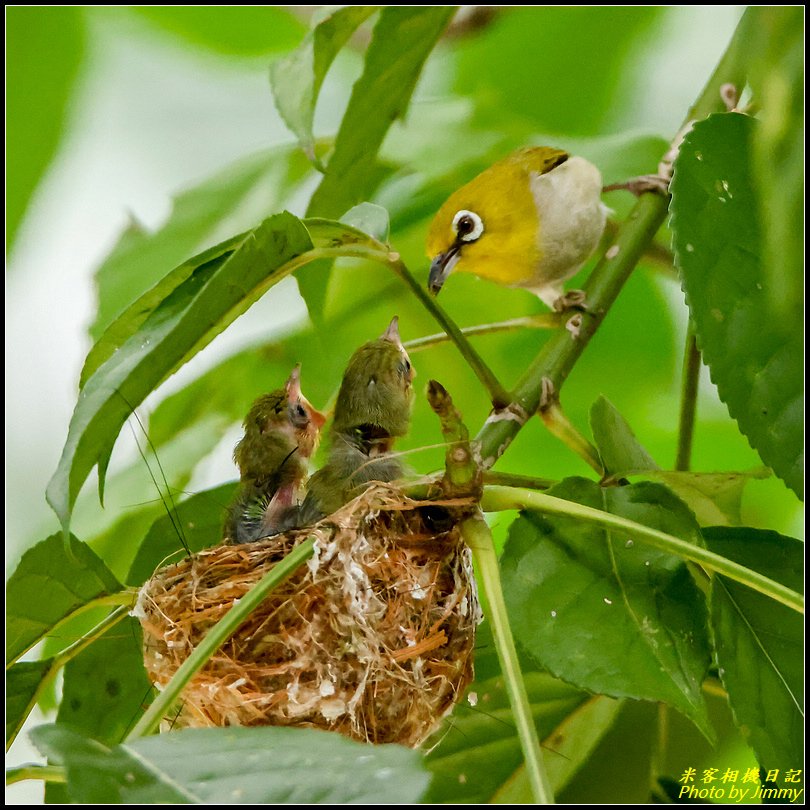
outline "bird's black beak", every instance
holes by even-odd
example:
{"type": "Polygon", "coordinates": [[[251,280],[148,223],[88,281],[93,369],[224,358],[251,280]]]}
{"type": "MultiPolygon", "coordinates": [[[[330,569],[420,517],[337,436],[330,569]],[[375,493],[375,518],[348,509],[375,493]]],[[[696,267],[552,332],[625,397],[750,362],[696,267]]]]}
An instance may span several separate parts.
{"type": "Polygon", "coordinates": [[[460,257],[461,244],[455,243],[447,251],[436,256],[433,260],[431,264],[428,281],[428,290],[436,296],[441,289],[445,281],[460,257]]]}

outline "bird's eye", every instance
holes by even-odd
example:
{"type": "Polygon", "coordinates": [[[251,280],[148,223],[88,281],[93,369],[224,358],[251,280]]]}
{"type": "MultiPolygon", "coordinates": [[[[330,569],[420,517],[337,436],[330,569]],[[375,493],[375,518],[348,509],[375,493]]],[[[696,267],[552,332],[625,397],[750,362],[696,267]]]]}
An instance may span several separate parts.
{"type": "Polygon", "coordinates": [[[307,412],[300,402],[296,402],[295,404],[291,403],[289,407],[289,417],[292,424],[297,428],[303,428],[307,426],[309,422],[309,418],[307,412]]]}
{"type": "Polygon", "coordinates": [[[464,242],[472,242],[478,240],[484,231],[484,226],[482,220],[476,213],[466,210],[460,210],[455,215],[453,221],[453,228],[459,239],[464,242]]]}

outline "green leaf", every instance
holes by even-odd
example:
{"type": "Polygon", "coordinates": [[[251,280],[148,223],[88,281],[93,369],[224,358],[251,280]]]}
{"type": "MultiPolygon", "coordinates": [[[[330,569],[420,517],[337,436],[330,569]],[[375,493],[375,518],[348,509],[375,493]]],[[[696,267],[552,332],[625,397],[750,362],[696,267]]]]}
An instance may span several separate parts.
{"type": "Polygon", "coordinates": [[[319,730],[281,727],[193,729],[137,739],[110,749],[61,725],[41,726],[31,734],[38,748],[55,761],[64,763],[68,773],[68,790],[73,802],[147,804],[170,803],[243,804],[380,804],[417,802],[424,793],[429,779],[418,752],[394,745],[370,746],[319,730]]]}
{"type": "Polygon", "coordinates": [[[628,423],[610,401],[603,396],[599,396],[591,408],[590,415],[591,430],[605,470],[609,473],[619,473],[630,470],[636,471],[655,470],[659,467],[638,441],[628,423]]]}
{"type": "MultiPolygon", "coordinates": [[[[667,702],[692,719],[705,734],[711,735],[701,685],[710,662],[705,601],[681,559],[634,542],[623,534],[611,532],[570,519],[526,512],[512,524],[502,560],[504,589],[516,639],[537,664],[570,683],[601,694],[667,702]]],[[[570,478],[550,490],[548,494],[615,514],[699,544],[701,535],[690,511],[667,488],[651,482],[606,489],[586,479],[570,478]]]]}
{"type": "MultiPolygon", "coordinates": [[[[710,605],[717,662],[736,722],[764,768],[785,770],[802,767],[804,726],[804,687],[803,620],[799,614],[744,586],[721,576],[714,576],[712,582],[710,605]]],[[[761,573],[797,591],[803,592],[804,545],[800,541],[769,531],[746,528],[712,528],[703,531],[709,549],[761,573]]]]}
{"type": "Polygon", "coordinates": [[[273,64],[271,68],[270,78],[273,95],[278,111],[311,161],[316,164],[313,119],[318,96],[324,79],[334,59],[356,29],[378,9],[373,6],[347,6],[328,11],[326,16],[317,23],[296,49],[273,64]]]}
{"type": "MultiPolygon", "coordinates": [[[[623,703],[604,696],[593,696],[584,702],[558,725],[547,737],[544,757],[548,779],[556,796],[566,787],[588,759],[603,737],[612,728],[623,703]]],[[[504,804],[524,804],[533,802],[525,765],[522,765],[509,781],[505,783],[493,799],[493,803],[504,804]]]]}
{"type": "MultiPolygon", "coordinates": [[[[455,7],[425,7],[389,6],[382,9],[366,54],[363,74],[355,83],[347,109],[343,117],[326,173],[312,197],[307,210],[308,215],[336,217],[371,196],[382,176],[377,163],[377,154],[392,123],[404,114],[426,59],[455,11],[455,7]]],[[[298,276],[299,288],[314,322],[321,322],[331,268],[322,265],[320,272],[298,276]]]]}
{"type": "MultiPolygon", "coordinates": [[[[523,760],[509,702],[501,676],[476,682],[468,693],[468,700],[457,705],[447,728],[442,728],[434,735],[439,744],[428,754],[427,765],[434,776],[426,801],[430,803],[488,803],[520,768],[523,760]],[[475,707],[469,704],[469,695],[474,695],[475,707]]],[[[580,690],[559,681],[545,673],[523,672],[533,717],[541,739],[552,737],[554,733],[576,710],[587,702],[588,696],[580,690]]],[[[555,758],[555,752],[546,750],[547,762],[555,758]]]]}
{"type": "MultiPolygon", "coordinates": [[[[722,473],[706,473],[679,471],[665,471],[659,470],[643,473],[646,477],[658,480],[665,484],[692,510],[701,526],[720,525],[738,525],[741,521],[741,501],[744,488],[753,479],[769,478],[770,472],[766,467],[750,471],[722,473]]],[[[633,475],[631,471],[625,475],[633,475]]]]}
{"type": "Polygon", "coordinates": [[[67,441],[57,470],[48,486],[47,497],[64,527],[68,526],[76,497],[92,467],[98,464],[100,491],[103,484],[103,472],[121,427],[134,409],[170,374],[202,348],[268,289],[308,259],[313,243],[304,225],[289,213],[282,213],[268,219],[248,234],[237,249],[225,259],[218,258],[200,266],[153,311],[134,334],[93,374],[82,390],[71,420],[67,441]]]}
{"type": "Polygon", "coordinates": [[[374,187],[376,156],[384,138],[394,120],[404,115],[425,61],[455,11],[455,7],[423,7],[389,6],[382,9],[366,54],[364,72],[355,84],[335,142],[334,151],[328,165],[328,170],[312,197],[307,215],[335,217],[367,198],[374,187]]]}
{"type": "Polygon", "coordinates": [[[62,697],[56,721],[108,745],[119,743],[135,723],[151,699],[152,686],[144,669],[141,625],[136,618],[128,616],[69,661],[65,667],[62,697]]]}
{"type": "Polygon", "coordinates": [[[467,38],[458,47],[459,66],[454,75],[455,91],[475,99],[477,117],[504,130],[513,118],[530,123],[546,132],[579,135],[595,134],[607,130],[627,101],[621,86],[638,72],[639,59],[654,36],[653,29],[662,23],[664,9],[660,7],[582,7],[544,6],[524,8],[507,7],[477,36],[467,38]],[[600,56],[598,68],[589,56],[598,52],[600,56]],[[612,43],[609,49],[601,50],[605,42],[612,43]],[[587,87],[587,103],[582,102],[587,87]]]}
{"type": "Polygon", "coordinates": [[[53,658],[41,661],[30,661],[18,662],[8,669],[6,673],[6,751],[10,747],[36,703],[48,677],[53,669],[53,658]]]}
{"type": "Polygon", "coordinates": [[[381,206],[366,202],[353,207],[342,216],[340,221],[368,234],[383,244],[388,243],[390,232],[390,218],[387,210],[381,206]]]}
{"type": "Polygon", "coordinates": [[[216,544],[222,540],[224,516],[236,489],[236,483],[230,483],[195,494],[177,506],[172,515],[164,515],[154,522],[140,545],[127,577],[128,584],[139,586],[152,576],[157,567],[178,561],[176,555],[185,554],[187,549],[193,553],[216,544]]]}
{"type": "MultiPolygon", "coordinates": [[[[239,234],[197,255],[175,268],[137,299],[118,316],[100,336],[87,355],[81,372],[79,385],[81,389],[97,370],[130,338],[134,335],[146,320],[163,301],[200,268],[209,265],[221,266],[244,242],[247,234],[239,234]]],[[[122,242],[127,243],[126,251],[130,250],[128,242],[149,242],[148,238],[140,236],[130,239],[131,230],[124,235],[122,242]]],[[[107,261],[101,270],[109,273],[109,268],[117,266],[117,261],[107,261]]],[[[118,276],[119,282],[127,279],[126,271],[118,276]]],[[[97,279],[101,285],[103,277],[97,274],[97,279]]],[[[147,248],[141,256],[150,252],[147,248]]]]}
{"type": "Polygon", "coordinates": [[[305,29],[293,14],[281,7],[267,6],[137,6],[130,9],[154,24],[182,38],[191,44],[220,54],[242,56],[260,56],[287,49],[296,45],[305,29]]]}
{"type": "Polygon", "coordinates": [[[25,553],[7,583],[6,596],[6,659],[8,663],[15,661],[67,618],[95,600],[121,591],[123,587],[91,549],[71,534],[69,539],[70,555],[66,550],[62,535],[57,533],[42,541],[25,553]]]}
{"type": "Polygon", "coordinates": [[[10,252],[18,229],[34,191],[56,152],[61,139],[74,84],[83,56],[85,34],[83,8],[67,6],[10,6],[6,14],[6,122],[6,251],[10,252]]]}
{"type": "MultiPolygon", "coordinates": [[[[303,178],[308,168],[307,162],[290,146],[264,151],[230,165],[226,169],[176,197],[170,215],[158,230],[150,233],[133,221],[120,237],[118,243],[97,270],[95,276],[98,293],[98,311],[89,333],[97,341],[115,320],[128,325],[125,336],[129,336],[163,298],[193,270],[185,260],[226,240],[220,248],[232,247],[241,237],[230,238],[232,234],[250,229],[270,211],[282,209],[287,196],[303,178]],[[134,327],[121,317],[127,309],[134,327]],[[179,265],[178,270],[166,276],[168,269],[179,265]]],[[[83,380],[90,376],[86,363],[83,380]]],[[[210,261],[215,255],[204,254],[210,261]]]]}
{"type": "Polygon", "coordinates": [[[697,124],[686,137],[675,165],[671,204],[675,254],[700,347],[722,400],[762,460],[801,497],[803,485],[803,363],[802,322],[794,318],[774,318],[769,303],[771,293],[764,288],[772,279],[763,270],[762,235],[750,162],[751,142],[758,128],[757,122],[741,114],[716,114],[697,124]]]}
{"type": "Polygon", "coordinates": [[[762,42],[754,50],[749,77],[755,100],[761,107],[760,122],[753,139],[753,168],[758,190],[759,211],[763,224],[763,269],[768,307],[778,323],[784,320],[789,326],[802,320],[804,269],[804,156],[805,148],[804,125],[804,10],[797,7],[750,7],[753,30],[762,42]]]}

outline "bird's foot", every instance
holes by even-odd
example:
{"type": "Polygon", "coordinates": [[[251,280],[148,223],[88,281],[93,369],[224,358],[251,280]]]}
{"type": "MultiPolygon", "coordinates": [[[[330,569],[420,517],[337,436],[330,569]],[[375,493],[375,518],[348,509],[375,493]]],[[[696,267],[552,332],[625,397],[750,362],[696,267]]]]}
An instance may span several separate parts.
{"type": "Polygon", "coordinates": [[[586,300],[586,295],[584,290],[569,290],[555,299],[553,303],[553,308],[555,312],[562,313],[573,310],[581,313],[587,311],[586,300]]]}
{"type": "Polygon", "coordinates": [[[602,192],[617,190],[626,190],[638,197],[645,193],[656,193],[665,196],[669,195],[669,186],[671,177],[664,174],[648,174],[635,177],[623,182],[608,185],[603,187],[602,192]]]}

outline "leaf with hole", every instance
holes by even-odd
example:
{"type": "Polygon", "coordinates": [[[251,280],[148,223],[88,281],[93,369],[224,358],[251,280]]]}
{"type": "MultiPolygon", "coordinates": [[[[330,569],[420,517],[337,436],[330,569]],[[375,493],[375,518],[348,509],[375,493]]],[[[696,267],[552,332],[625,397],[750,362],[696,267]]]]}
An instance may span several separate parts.
{"type": "Polygon", "coordinates": [[[57,721],[102,743],[112,745],[121,741],[130,730],[152,699],[153,689],[144,667],[142,633],[139,621],[130,615],[99,637],[66,664],[64,671],[62,698],[57,716],[57,721]]]}

